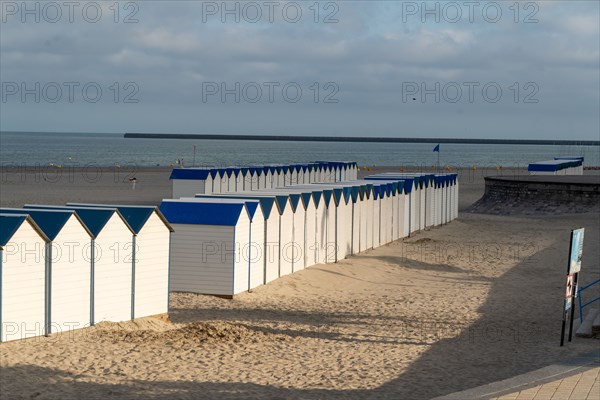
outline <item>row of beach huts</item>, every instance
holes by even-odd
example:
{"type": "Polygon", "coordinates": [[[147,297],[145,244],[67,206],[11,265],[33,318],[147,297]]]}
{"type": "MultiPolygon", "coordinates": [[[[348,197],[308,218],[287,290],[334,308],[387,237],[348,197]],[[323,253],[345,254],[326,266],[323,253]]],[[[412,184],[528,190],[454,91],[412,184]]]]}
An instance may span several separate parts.
{"type": "MultiPolygon", "coordinates": [[[[172,173],[173,193],[194,193],[164,200],[159,207],[68,203],[64,206],[26,205],[20,209],[0,208],[0,342],[63,332],[90,326],[103,321],[119,322],[147,316],[165,315],[169,309],[169,292],[182,291],[230,297],[319,263],[331,263],[410,235],[419,230],[447,223],[458,216],[458,183],[456,174],[378,174],[356,180],[356,163],[327,163],[332,167],[320,168],[311,163],[313,171],[326,170],[326,174],[318,175],[307,168],[302,180],[273,180],[270,188],[238,186],[209,193],[198,188],[207,187],[198,174],[203,169],[175,169],[172,173]]],[[[285,175],[290,174],[291,166],[278,168],[285,175]]],[[[258,171],[267,167],[248,167],[258,171]]]]}
{"type": "Polygon", "coordinates": [[[580,156],[562,156],[560,157],[556,157],[552,160],[542,161],[531,163],[528,166],[529,175],[583,175],[584,167],[584,157],[580,156]]]}
{"type": "Polygon", "coordinates": [[[285,165],[277,164],[221,168],[200,168],[174,169],[171,176],[173,191],[173,198],[192,196],[199,194],[211,194],[230,193],[277,188],[287,186],[320,182],[334,182],[356,180],[358,168],[356,162],[334,162],[316,161],[318,162],[285,165]]]}

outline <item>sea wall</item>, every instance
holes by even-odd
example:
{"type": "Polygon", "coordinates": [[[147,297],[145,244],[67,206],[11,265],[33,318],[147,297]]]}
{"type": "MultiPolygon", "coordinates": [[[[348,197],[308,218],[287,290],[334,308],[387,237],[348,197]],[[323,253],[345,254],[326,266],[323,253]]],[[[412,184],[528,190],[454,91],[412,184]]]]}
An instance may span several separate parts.
{"type": "Polygon", "coordinates": [[[485,177],[485,192],[482,198],[472,205],[468,210],[469,212],[499,214],[556,214],[594,212],[600,209],[600,175],[587,176],[532,176],[502,177],[485,177]]]}

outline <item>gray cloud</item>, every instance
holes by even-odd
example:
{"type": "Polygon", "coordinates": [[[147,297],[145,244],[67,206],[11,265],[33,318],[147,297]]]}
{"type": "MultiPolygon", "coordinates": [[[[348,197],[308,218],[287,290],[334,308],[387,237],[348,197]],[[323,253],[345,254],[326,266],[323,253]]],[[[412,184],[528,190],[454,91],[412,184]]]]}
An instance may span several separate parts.
{"type": "MultiPolygon", "coordinates": [[[[264,19],[258,23],[220,23],[219,16],[209,15],[204,23],[201,2],[152,2],[138,2],[137,23],[114,23],[111,3],[103,3],[103,19],[93,24],[77,17],[73,23],[20,22],[19,15],[1,15],[0,66],[2,83],[69,82],[97,82],[103,90],[102,100],[94,104],[79,97],[72,103],[65,101],[35,103],[30,95],[23,103],[17,93],[2,103],[0,130],[91,131],[122,132],[127,131],[278,134],[377,135],[561,138],[597,139],[600,127],[598,114],[600,81],[599,2],[522,2],[517,24],[507,2],[499,2],[504,14],[497,23],[489,23],[476,13],[473,24],[463,18],[459,23],[421,21],[418,15],[402,15],[407,2],[338,2],[337,23],[314,23],[310,2],[300,2],[304,15],[298,23],[287,23],[278,12],[272,24],[264,19]],[[266,92],[258,103],[234,102],[231,94],[223,104],[218,94],[203,102],[203,82],[225,82],[229,88],[251,82],[299,83],[304,93],[299,103],[289,103],[278,93],[273,103],[266,101],[266,92]],[[407,94],[409,82],[448,89],[437,103],[434,95],[407,94]],[[502,89],[502,99],[494,103],[485,98],[480,89],[491,82],[502,89]],[[139,89],[135,104],[123,102],[123,97],[132,92],[123,86],[132,81],[139,89]],[[334,97],[338,103],[322,103],[331,91],[323,86],[332,81],[339,90],[334,97]],[[524,8],[530,3],[537,5],[537,23],[522,23],[532,10],[524,8]],[[464,90],[456,104],[449,101],[455,83],[464,90]],[[473,101],[469,101],[465,82],[477,82],[473,101]],[[114,81],[119,85],[118,102],[114,103],[114,81]],[[319,85],[319,101],[314,103],[316,81],[319,85]],[[528,96],[538,103],[527,103],[528,96]]],[[[321,9],[320,20],[333,8],[321,9]]],[[[122,9],[119,17],[122,21],[128,10],[122,9]]]]}

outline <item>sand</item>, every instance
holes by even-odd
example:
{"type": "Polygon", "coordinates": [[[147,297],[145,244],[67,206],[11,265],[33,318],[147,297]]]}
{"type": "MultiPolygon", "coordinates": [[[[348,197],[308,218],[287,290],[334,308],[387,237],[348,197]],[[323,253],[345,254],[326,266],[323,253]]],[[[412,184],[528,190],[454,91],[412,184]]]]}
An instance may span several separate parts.
{"type": "MultiPolygon", "coordinates": [[[[172,293],[170,322],[150,318],[117,324],[105,323],[78,332],[0,344],[0,397],[9,399],[32,398],[46,399],[107,398],[144,399],[427,399],[522,374],[598,348],[599,340],[578,338],[564,347],[559,347],[561,312],[569,233],[571,228],[586,226],[582,281],[587,282],[600,278],[598,265],[600,229],[598,214],[543,216],[496,216],[461,212],[457,221],[333,264],[315,266],[229,300],[187,293],[172,293]]],[[[168,172],[163,170],[137,171],[138,183],[134,194],[128,183],[86,186],[86,182],[46,185],[2,183],[1,206],[18,206],[25,202],[106,201],[136,201],[150,205],[169,195],[168,172]]],[[[460,207],[462,211],[483,194],[482,177],[461,180],[460,207]]]]}

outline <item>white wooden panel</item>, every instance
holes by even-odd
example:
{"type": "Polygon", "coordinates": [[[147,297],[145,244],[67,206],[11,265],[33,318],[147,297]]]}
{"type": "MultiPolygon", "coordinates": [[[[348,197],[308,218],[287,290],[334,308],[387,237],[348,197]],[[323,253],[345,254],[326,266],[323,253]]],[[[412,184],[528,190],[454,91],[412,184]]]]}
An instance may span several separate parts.
{"type": "Polygon", "coordinates": [[[359,241],[359,252],[364,252],[367,248],[367,242],[368,226],[369,222],[367,206],[367,200],[366,195],[361,201],[360,196],[357,204],[360,208],[360,225],[359,236],[360,234],[359,241]]]}
{"type": "Polygon", "coordinates": [[[258,190],[259,188],[259,178],[257,173],[252,173],[254,174],[249,175],[250,183],[250,190],[258,190]]]}
{"type": "Polygon", "coordinates": [[[80,329],[90,325],[91,290],[91,259],[85,256],[84,249],[91,245],[91,238],[85,229],[76,217],[72,215],[65,224],[53,242],[52,250],[51,277],[51,332],[65,332],[72,329],[80,329]]]}
{"type": "Polygon", "coordinates": [[[426,192],[426,202],[425,206],[426,218],[425,223],[426,227],[430,227],[432,226],[434,221],[433,219],[434,215],[433,216],[434,197],[433,199],[434,194],[434,190],[430,183],[430,186],[426,189],[425,194],[426,192]]]}
{"type": "Polygon", "coordinates": [[[374,249],[380,246],[380,231],[381,209],[381,201],[378,196],[378,200],[373,200],[373,218],[372,241],[372,245],[374,249]]]}
{"type": "Polygon", "coordinates": [[[380,198],[380,246],[383,246],[389,242],[389,220],[390,216],[389,203],[389,199],[387,195],[383,193],[383,197],[380,198]]]}
{"type": "Polygon", "coordinates": [[[131,319],[132,273],[132,234],[118,215],[114,213],[95,240],[94,269],[94,322],[108,321],[117,322],[131,319]]]}
{"type": "Polygon", "coordinates": [[[28,222],[24,222],[15,233],[2,252],[2,287],[0,291],[2,298],[2,341],[8,341],[43,335],[45,322],[45,242],[28,222]]]}
{"type": "Polygon", "coordinates": [[[325,211],[325,215],[327,223],[326,244],[324,248],[325,256],[325,263],[332,263],[336,262],[336,216],[335,203],[334,198],[330,199],[329,207],[326,207],[325,211]]]}
{"type": "Polygon", "coordinates": [[[234,237],[234,227],[228,226],[194,225],[172,224],[174,231],[171,238],[170,265],[171,269],[170,286],[170,291],[178,291],[220,295],[233,295],[233,267],[235,258],[239,253],[239,246],[236,245],[234,237]]]}
{"type": "Polygon", "coordinates": [[[135,318],[168,313],[168,304],[169,256],[169,244],[170,232],[157,214],[153,213],[136,237],[135,278],[135,291],[134,314],[135,318]]]}
{"type": "Polygon", "coordinates": [[[306,213],[304,208],[302,204],[298,204],[298,206],[294,215],[294,230],[293,253],[293,272],[296,272],[305,268],[305,257],[304,253],[306,236],[305,238],[306,213]]]}
{"type": "Polygon", "coordinates": [[[426,190],[424,186],[422,187],[424,188],[419,190],[420,194],[419,215],[420,216],[419,225],[421,230],[425,229],[426,217],[426,190]]]}
{"type": "Polygon", "coordinates": [[[443,188],[439,185],[436,189],[436,208],[435,206],[436,214],[435,216],[436,220],[436,226],[438,226],[442,224],[442,208],[443,188]]]}
{"type": "Polygon", "coordinates": [[[326,263],[326,253],[325,248],[327,241],[327,220],[325,203],[322,197],[316,210],[316,238],[318,246],[317,247],[317,263],[326,263]]]}
{"type": "Polygon", "coordinates": [[[317,217],[315,205],[311,197],[311,199],[306,209],[306,224],[305,229],[306,241],[305,245],[306,263],[306,267],[311,266],[317,264],[317,226],[316,228],[317,217]]]}
{"type": "Polygon", "coordinates": [[[213,192],[213,179],[210,175],[206,178],[205,183],[204,190],[205,194],[212,194],[213,192]]]}
{"type": "Polygon", "coordinates": [[[352,254],[358,254],[360,251],[360,208],[359,199],[355,204],[353,201],[352,222],[352,254]]]}
{"type": "Polygon", "coordinates": [[[399,215],[399,200],[397,194],[393,194],[390,196],[391,206],[391,210],[392,214],[391,215],[391,241],[397,240],[400,236],[398,223],[399,215]]]}
{"type": "Polygon", "coordinates": [[[347,220],[348,209],[347,205],[342,198],[336,208],[336,229],[337,233],[336,238],[336,261],[342,260],[348,256],[347,224],[348,218],[347,220]]]}
{"type": "MultiPolygon", "coordinates": [[[[250,263],[250,290],[263,284],[264,280],[265,262],[265,222],[263,214],[260,207],[258,207],[253,218],[251,225],[251,237],[250,252],[248,255],[250,263]]],[[[247,251],[242,253],[246,255],[247,251]]]]}
{"type": "Polygon", "coordinates": [[[221,179],[220,174],[216,174],[216,175],[213,180],[212,185],[212,193],[218,194],[222,193],[221,188],[221,179]]]}
{"type": "Polygon", "coordinates": [[[205,194],[205,180],[198,180],[176,179],[172,179],[172,197],[176,199],[182,197],[192,197],[196,194],[205,194]]]}
{"type": "Polygon", "coordinates": [[[250,280],[250,271],[251,265],[247,250],[249,248],[250,238],[250,221],[246,213],[242,212],[235,228],[235,248],[240,250],[235,256],[234,271],[234,290],[233,294],[237,294],[249,290],[250,280]]]}
{"type": "Polygon", "coordinates": [[[366,249],[373,249],[373,240],[374,218],[374,205],[373,194],[371,193],[369,198],[365,201],[366,211],[366,218],[365,218],[367,226],[366,227],[366,249]]]}
{"type": "Polygon", "coordinates": [[[237,177],[234,172],[228,179],[228,192],[231,193],[235,193],[237,190],[237,177]]]}
{"type": "Polygon", "coordinates": [[[266,189],[270,189],[273,188],[273,176],[270,170],[266,173],[265,178],[265,187],[266,189]]]}
{"type": "Polygon", "coordinates": [[[293,248],[294,218],[293,212],[290,205],[288,204],[280,219],[280,266],[279,275],[284,276],[292,273],[293,248]]]}
{"type": "Polygon", "coordinates": [[[410,233],[409,230],[409,220],[410,216],[409,199],[409,195],[403,193],[403,194],[399,195],[400,197],[400,203],[399,201],[400,207],[399,213],[400,219],[400,230],[402,238],[408,237],[410,233]]]}
{"type": "Polygon", "coordinates": [[[279,277],[279,253],[280,249],[279,238],[279,215],[276,210],[272,210],[270,217],[266,222],[266,228],[267,240],[265,254],[265,269],[266,267],[265,274],[264,283],[271,282],[279,277]]]}

